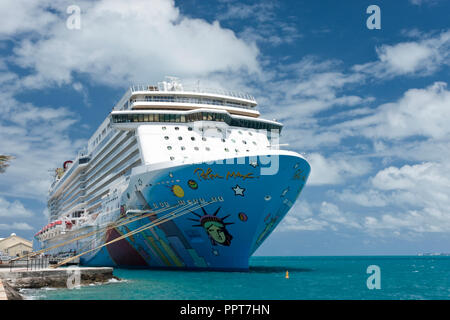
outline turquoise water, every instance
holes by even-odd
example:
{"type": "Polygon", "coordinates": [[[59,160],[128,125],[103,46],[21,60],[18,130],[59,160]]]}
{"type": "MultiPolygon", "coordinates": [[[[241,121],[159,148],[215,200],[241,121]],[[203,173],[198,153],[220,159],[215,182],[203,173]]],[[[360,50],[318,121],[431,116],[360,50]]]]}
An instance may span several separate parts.
{"type": "Polygon", "coordinates": [[[35,299],[187,299],[335,299],[450,299],[450,257],[384,256],[375,257],[252,257],[250,272],[206,272],[184,271],[134,270],[115,269],[114,274],[125,281],[85,287],[78,289],[38,290],[25,292],[35,299]],[[381,275],[381,289],[368,290],[366,282],[369,276],[366,272],[368,265],[376,265],[380,267],[381,275]],[[285,278],[287,269],[289,273],[289,279],[285,278]]]}

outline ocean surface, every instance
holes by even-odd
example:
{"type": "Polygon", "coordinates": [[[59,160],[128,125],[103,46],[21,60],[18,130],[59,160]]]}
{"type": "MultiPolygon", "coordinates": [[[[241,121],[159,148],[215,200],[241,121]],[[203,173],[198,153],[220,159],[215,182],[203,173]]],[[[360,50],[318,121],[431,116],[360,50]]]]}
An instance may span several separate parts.
{"type": "Polygon", "coordinates": [[[372,256],[370,257],[252,257],[250,261],[251,266],[249,272],[208,272],[186,271],[137,270],[115,269],[114,274],[124,280],[100,285],[83,286],[77,289],[52,289],[24,290],[23,293],[30,299],[70,300],[101,299],[200,299],[204,300],[215,299],[267,299],[271,300],[288,299],[450,299],[450,257],[440,256],[372,256]],[[380,289],[368,289],[367,282],[372,273],[368,274],[366,269],[373,264],[380,268],[380,289]],[[286,279],[286,270],[290,278],[286,279]]]}

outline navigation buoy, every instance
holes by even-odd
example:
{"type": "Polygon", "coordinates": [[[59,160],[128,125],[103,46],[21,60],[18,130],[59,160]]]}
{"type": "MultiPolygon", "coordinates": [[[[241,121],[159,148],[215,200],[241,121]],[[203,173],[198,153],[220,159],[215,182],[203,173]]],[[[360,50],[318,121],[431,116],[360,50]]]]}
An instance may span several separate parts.
{"type": "Polygon", "coordinates": [[[289,279],[289,273],[287,270],[286,273],[285,278],[288,279],[289,279]]]}

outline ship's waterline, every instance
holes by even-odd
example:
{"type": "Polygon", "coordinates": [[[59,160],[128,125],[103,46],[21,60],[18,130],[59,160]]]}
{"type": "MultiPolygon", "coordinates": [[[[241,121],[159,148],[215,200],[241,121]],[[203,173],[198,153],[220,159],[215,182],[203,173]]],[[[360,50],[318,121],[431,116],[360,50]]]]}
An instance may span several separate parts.
{"type": "Polygon", "coordinates": [[[92,266],[112,266],[140,268],[219,269],[226,270],[246,270],[249,258],[280,222],[295,202],[304,186],[310,171],[309,163],[298,153],[277,149],[278,141],[273,131],[279,131],[282,125],[274,121],[254,119],[260,115],[253,109],[257,102],[233,95],[227,96],[218,95],[211,102],[213,106],[204,106],[209,100],[197,92],[183,90],[173,84],[172,91],[163,86],[161,91],[149,86],[146,90],[129,91],[89,141],[88,148],[71,163],[66,161],[62,172],[57,171],[49,196],[49,208],[52,222],[36,234],[36,248],[52,248],[50,254],[72,253],[85,253],[80,258],[81,264],[92,266]],[[191,99],[189,111],[178,111],[181,99],[191,99]]]}

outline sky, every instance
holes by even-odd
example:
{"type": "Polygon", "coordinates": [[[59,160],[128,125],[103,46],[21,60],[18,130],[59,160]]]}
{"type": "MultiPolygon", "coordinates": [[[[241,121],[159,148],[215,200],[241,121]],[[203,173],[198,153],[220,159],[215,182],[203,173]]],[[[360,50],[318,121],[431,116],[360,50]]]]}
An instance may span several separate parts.
{"type": "Polygon", "coordinates": [[[49,1],[1,0],[0,8],[0,153],[14,156],[6,172],[0,175],[0,239],[14,232],[28,239],[48,221],[47,192],[54,169],[75,156],[131,84],[154,84],[168,75],[180,77],[183,82],[247,92],[256,97],[262,117],[284,123],[281,141],[307,158],[313,168],[308,182],[295,205],[273,233],[257,251],[257,255],[405,255],[423,252],[450,252],[450,113],[450,0],[345,1],[317,1],[147,0],[49,1]],[[366,11],[371,4],[379,7],[379,29],[369,29],[367,23],[374,11],[366,11]],[[79,21],[74,10],[73,5],[80,9],[79,21]]]}

